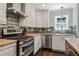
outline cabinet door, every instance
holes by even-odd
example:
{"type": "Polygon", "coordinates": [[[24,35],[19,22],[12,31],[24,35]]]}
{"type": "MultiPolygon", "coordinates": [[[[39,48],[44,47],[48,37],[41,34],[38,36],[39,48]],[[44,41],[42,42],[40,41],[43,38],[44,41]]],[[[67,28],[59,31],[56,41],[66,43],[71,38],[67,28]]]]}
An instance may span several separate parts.
{"type": "Polygon", "coordinates": [[[25,4],[25,14],[29,16],[27,20],[26,19],[27,23],[27,26],[30,27],[34,27],[35,25],[35,11],[34,7],[30,4],[25,4]]]}
{"type": "Polygon", "coordinates": [[[38,45],[35,45],[34,48],[34,54],[36,54],[38,50],[38,45]]]}
{"type": "Polygon", "coordinates": [[[0,3],[0,24],[6,24],[6,3],[0,3]]]}
{"type": "Polygon", "coordinates": [[[41,36],[39,34],[38,39],[38,48],[40,49],[42,46],[41,40],[41,36]]]}
{"type": "Polygon", "coordinates": [[[30,14],[31,26],[34,27],[35,27],[35,10],[33,6],[30,7],[31,12],[30,10],[31,13],[30,14]]]}
{"type": "Polygon", "coordinates": [[[38,41],[37,36],[34,36],[34,55],[38,50],[38,41]]]}
{"type": "Polygon", "coordinates": [[[63,36],[53,36],[52,39],[52,49],[60,51],[65,51],[65,38],[64,40],[63,36]]]}
{"type": "Polygon", "coordinates": [[[36,36],[34,36],[34,55],[38,50],[38,37],[36,36]]]}
{"type": "Polygon", "coordinates": [[[12,44],[11,44],[7,46],[5,46],[1,48],[0,49],[0,56],[16,56],[16,43],[12,44]]]}
{"type": "Polygon", "coordinates": [[[35,53],[41,48],[41,44],[40,35],[38,34],[39,35],[35,35],[34,38],[34,53],[35,53]]]}
{"type": "Polygon", "coordinates": [[[41,27],[41,11],[39,10],[35,10],[36,17],[35,20],[35,27],[41,27]]]}
{"type": "Polygon", "coordinates": [[[43,47],[42,46],[42,38],[40,34],[39,43],[39,48],[43,47]]]}
{"type": "Polygon", "coordinates": [[[36,20],[35,18],[36,23],[35,21],[36,24],[36,27],[48,27],[48,23],[49,15],[48,10],[34,10],[36,11],[35,15],[36,13],[36,20]]]}
{"type": "Polygon", "coordinates": [[[41,11],[41,26],[44,27],[48,27],[48,21],[49,15],[48,10],[45,10],[41,11]]]}

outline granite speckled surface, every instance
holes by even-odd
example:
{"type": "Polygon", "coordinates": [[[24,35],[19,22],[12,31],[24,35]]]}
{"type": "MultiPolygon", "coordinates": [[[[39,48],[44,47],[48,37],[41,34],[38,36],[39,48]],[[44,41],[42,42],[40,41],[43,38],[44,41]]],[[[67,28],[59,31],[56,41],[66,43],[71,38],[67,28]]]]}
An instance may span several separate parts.
{"type": "Polygon", "coordinates": [[[75,52],[76,50],[79,55],[79,38],[66,38],[66,40],[75,50],[75,52]]]}
{"type": "Polygon", "coordinates": [[[0,39],[0,47],[3,46],[14,43],[16,43],[16,40],[8,39],[0,39]]]}

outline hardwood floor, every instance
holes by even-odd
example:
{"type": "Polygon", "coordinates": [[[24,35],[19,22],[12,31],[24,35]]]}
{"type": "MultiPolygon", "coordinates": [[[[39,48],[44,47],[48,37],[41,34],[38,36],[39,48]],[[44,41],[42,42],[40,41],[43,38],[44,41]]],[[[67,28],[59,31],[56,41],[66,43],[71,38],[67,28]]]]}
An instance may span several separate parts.
{"type": "Polygon", "coordinates": [[[35,56],[66,56],[64,52],[60,52],[49,50],[46,49],[42,49],[38,51],[35,56]]]}

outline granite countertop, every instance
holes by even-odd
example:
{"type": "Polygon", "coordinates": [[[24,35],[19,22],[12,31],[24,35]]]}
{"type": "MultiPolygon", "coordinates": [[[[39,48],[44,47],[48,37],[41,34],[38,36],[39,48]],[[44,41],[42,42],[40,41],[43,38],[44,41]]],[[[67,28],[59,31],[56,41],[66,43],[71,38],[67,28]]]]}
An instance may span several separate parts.
{"type": "Polygon", "coordinates": [[[79,38],[72,38],[74,39],[70,38],[66,38],[66,40],[75,50],[79,55],[79,38]]]}
{"type": "Polygon", "coordinates": [[[55,33],[47,32],[39,33],[41,32],[38,33],[30,32],[27,34],[38,34],[49,35],[72,35],[76,36],[76,34],[66,33],[55,33]]]}
{"type": "Polygon", "coordinates": [[[0,39],[0,47],[3,46],[14,43],[16,42],[16,40],[8,39],[0,39]]]}

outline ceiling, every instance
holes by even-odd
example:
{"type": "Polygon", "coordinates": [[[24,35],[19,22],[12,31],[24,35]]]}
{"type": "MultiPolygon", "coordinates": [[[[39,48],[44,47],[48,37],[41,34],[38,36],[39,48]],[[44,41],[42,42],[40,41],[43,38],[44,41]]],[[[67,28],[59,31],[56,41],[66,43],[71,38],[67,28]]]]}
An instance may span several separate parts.
{"type": "Polygon", "coordinates": [[[37,9],[47,9],[51,10],[60,9],[61,7],[66,8],[72,8],[78,3],[32,3],[32,7],[33,6],[37,9]],[[44,5],[44,6],[43,7],[43,5],[44,5]]]}

